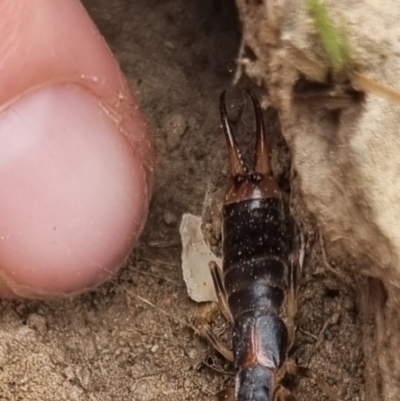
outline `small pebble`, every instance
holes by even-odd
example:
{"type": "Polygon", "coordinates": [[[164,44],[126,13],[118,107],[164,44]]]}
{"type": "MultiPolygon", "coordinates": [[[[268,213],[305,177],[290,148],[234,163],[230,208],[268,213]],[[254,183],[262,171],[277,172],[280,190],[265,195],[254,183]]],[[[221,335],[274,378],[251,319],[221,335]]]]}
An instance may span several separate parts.
{"type": "Polygon", "coordinates": [[[351,311],[355,309],[355,303],[353,299],[348,296],[346,296],[343,301],[343,306],[347,311],[351,311]]]}
{"type": "Polygon", "coordinates": [[[151,348],[151,352],[153,353],[158,352],[156,351],[160,348],[159,347],[157,344],[155,345],[151,348]]]}
{"type": "Polygon", "coordinates": [[[328,341],[332,341],[335,337],[335,332],[329,328],[325,330],[324,334],[324,338],[328,341]]]}
{"type": "Polygon", "coordinates": [[[190,359],[194,360],[194,359],[198,358],[199,354],[199,350],[196,348],[192,348],[188,350],[187,353],[190,359]]]}
{"type": "Polygon", "coordinates": [[[177,222],[177,217],[172,212],[168,211],[166,211],[163,216],[163,220],[164,222],[167,226],[172,227],[176,226],[177,222]]]}
{"type": "Polygon", "coordinates": [[[28,316],[27,320],[27,324],[30,328],[35,330],[40,333],[40,335],[44,336],[47,332],[47,322],[46,318],[36,313],[32,313],[28,316]]]}
{"type": "Polygon", "coordinates": [[[167,146],[169,150],[173,150],[179,145],[181,138],[185,132],[187,127],[187,123],[184,117],[180,114],[173,114],[168,116],[163,122],[163,127],[167,133],[167,146]]]}

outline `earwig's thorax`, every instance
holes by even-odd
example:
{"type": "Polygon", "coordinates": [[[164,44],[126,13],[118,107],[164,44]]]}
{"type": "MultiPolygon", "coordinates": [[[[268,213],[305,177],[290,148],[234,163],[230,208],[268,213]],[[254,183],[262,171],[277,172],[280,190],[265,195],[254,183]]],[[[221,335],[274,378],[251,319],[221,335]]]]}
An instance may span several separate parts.
{"type": "Polygon", "coordinates": [[[231,178],[230,182],[228,185],[225,195],[224,203],[227,204],[250,200],[270,198],[280,198],[280,191],[273,177],[255,173],[244,175],[239,175],[231,178]]]}

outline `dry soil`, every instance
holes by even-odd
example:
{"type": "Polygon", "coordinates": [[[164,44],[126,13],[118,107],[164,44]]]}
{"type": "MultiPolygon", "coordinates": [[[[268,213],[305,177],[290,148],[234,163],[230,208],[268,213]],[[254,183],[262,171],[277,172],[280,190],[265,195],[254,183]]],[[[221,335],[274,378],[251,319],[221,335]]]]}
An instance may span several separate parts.
{"type": "MultiPolygon", "coordinates": [[[[71,300],[55,302],[0,302],[0,400],[49,401],[101,401],[118,400],[156,401],[205,400],[223,387],[225,376],[202,364],[213,351],[183,323],[198,313],[200,307],[188,299],[180,268],[180,240],[178,231],[180,218],[183,212],[201,214],[208,185],[223,182],[226,171],[224,140],[219,130],[218,99],[220,92],[231,84],[240,37],[240,27],[233,2],[220,0],[84,0],[85,5],[114,52],[127,76],[153,130],[157,151],[157,170],[155,187],[148,223],[140,243],[127,264],[112,281],[92,292],[71,300]],[[138,299],[136,295],[156,304],[155,308],[138,299]]],[[[299,297],[298,332],[294,353],[300,364],[306,364],[341,393],[343,400],[364,400],[362,337],[357,293],[348,278],[344,280],[324,260],[319,237],[312,218],[304,207],[294,185],[292,192],[292,206],[307,239],[307,250],[299,297]]],[[[296,379],[289,384],[300,400],[319,401],[325,397],[312,381],[296,379]]]]}

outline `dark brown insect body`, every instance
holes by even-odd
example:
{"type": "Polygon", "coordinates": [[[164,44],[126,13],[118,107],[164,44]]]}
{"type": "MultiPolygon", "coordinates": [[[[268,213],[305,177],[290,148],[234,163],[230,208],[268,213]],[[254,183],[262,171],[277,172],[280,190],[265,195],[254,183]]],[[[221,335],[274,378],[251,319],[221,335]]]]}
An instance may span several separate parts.
{"type": "Polygon", "coordinates": [[[292,268],[289,261],[293,237],[290,220],[278,187],[271,173],[266,135],[264,131],[261,109],[255,96],[250,93],[255,110],[257,135],[254,168],[250,173],[242,160],[228,121],[224,98],[221,94],[220,105],[222,124],[228,145],[231,170],[231,180],[226,193],[223,209],[223,274],[219,281],[227,303],[228,313],[233,321],[233,346],[234,362],[236,370],[235,401],[269,401],[276,398],[280,389],[281,372],[285,364],[288,350],[292,342],[293,333],[281,317],[284,311],[286,314],[289,295],[294,287],[292,268]]]}
{"type": "Polygon", "coordinates": [[[265,199],[253,199],[225,205],[223,211],[224,221],[223,264],[224,282],[230,310],[234,320],[233,343],[235,365],[238,370],[237,383],[237,401],[251,400],[264,401],[272,399],[272,387],[273,377],[285,360],[288,342],[288,331],[280,315],[288,289],[288,257],[289,245],[287,239],[282,205],[279,198],[267,198],[265,199]]]}

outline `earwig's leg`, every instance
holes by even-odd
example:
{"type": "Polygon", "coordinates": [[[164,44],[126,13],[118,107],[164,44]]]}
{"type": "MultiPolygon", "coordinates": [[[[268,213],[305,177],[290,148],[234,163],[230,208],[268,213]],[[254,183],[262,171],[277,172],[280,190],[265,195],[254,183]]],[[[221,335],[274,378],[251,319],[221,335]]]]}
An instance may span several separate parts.
{"type": "Polygon", "coordinates": [[[230,311],[224,286],[223,285],[223,281],[220,270],[218,266],[215,262],[210,262],[209,267],[217,297],[219,305],[224,316],[229,323],[233,324],[233,318],[230,311]]]}
{"type": "Polygon", "coordinates": [[[325,394],[333,401],[341,401],[337,393],[319,376],[310,369],[309,368],[297,366],[294,361],[290,360],[286,364],[286,372],[293,375],[296,375],[314,380],[325,394]]]}
{"type": "MultiPolygon", "coordinates": [[[[214,355],[209,355],[206,360],[202,360],[202,365],[203,365],[225,377],[230,376],[232,376],[232,372],[230,368],[226,369],[224,367],[220,366],[221,364],[221,360],[215,361],[215,359],[216,359],[214,355]]],[[[217,357],[220,358],[220,356],[217,357]]]]}
{"type": "Polygon", "coordinates": [[[219,339],[212,330],[210,326],[207,324],[205,324],[200,326],[197,330],[198,333],[209,341],[209,343],[213,346],[215,350],[219,353],[227,360],[231,362],[233,362],[234,359],[232,351],[227,348],[219,339]]]}
{"type": "Polygon", "coordinates": [[[275,393],[274,401],[297,401],[297,397],[289,390],[281,385],[280,384],[275,393]]]}
{"type": "MultiPolygon", "coordinates": [[[[228,322],[233,323],[233,318],[230,312],[226,294],[225,289],[223,285],[223,280],[221,276],[221,272],[218,266],[215,262],[210,262],[209,267],[212,278],[218,301],[218,303],[224,316],[228,322]]],[[[214,333],[209,325],[203,325],[197,330],[201,335],[206,338],[216,351],[222,355],[227,361],[233,362],[234,359],[232,351],[227,348],[218,338],[214,333]]]]}
{"type": "Polygon", "coordinates": [[[227,387],[227,388],[219,392],[213,396],[210,400],[211,401],[235,401],[235,391],[234,387],[227,387]]]}

